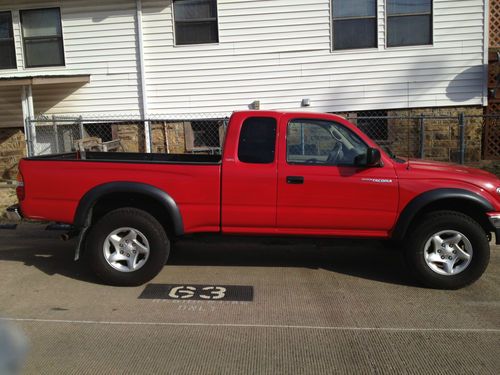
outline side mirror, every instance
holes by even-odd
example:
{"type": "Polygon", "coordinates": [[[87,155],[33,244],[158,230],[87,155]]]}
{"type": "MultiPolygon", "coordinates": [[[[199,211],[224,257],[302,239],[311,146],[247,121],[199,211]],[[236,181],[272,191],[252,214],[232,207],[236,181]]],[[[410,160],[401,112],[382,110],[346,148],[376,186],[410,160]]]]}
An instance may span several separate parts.
{"type": "Polygon", "coordinates": [[[366,152],[366,154],[363,154],[356,156],[354,161],[356,166],[365,167],[372,167],[379,166],[380,164],[381,158],[381,154],[379,150],[374,148],[368,148],[366,152]]]}

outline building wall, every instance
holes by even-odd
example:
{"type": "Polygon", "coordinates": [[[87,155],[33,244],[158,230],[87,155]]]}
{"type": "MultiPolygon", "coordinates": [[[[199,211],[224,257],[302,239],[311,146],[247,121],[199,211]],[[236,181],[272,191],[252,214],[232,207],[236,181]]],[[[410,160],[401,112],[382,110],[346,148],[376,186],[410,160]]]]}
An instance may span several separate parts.
{"type": "Polygon", "coordinates": [[[149,107],[151,112],[161,113],[198,112],[227,112],[236,109],[245,109],[254,100],[260,100],[262,109],[299,109],[302,98],[311,98],[311,110],[332,112],[417,107],[434,107],[484,104],[484,0],[434,0],[434,46],[385,48],[384,1],[378,0],[379,26],[379,49],[330,51],[330,0],[276,0],[270,1],[218,0],[220,40],[219,44],[186,46],[175,46],[170,1],[158,0],[144,0],[144,36],[149,107]]]}
{"type": "MultiPolygon", "coordinates": [[[[226,113],[247,108],[253,100],[260,100],[262,109],[300,109],[301,98],[311,98],[310,110],[334,112],[383,109],[475,105],[484,105],[484,14],[485,0],[434,0],[434,46],[385,48],[384,0],[378,0],[379,26],[379,48],[366,50],[330,51],[330,0],[218,0],[220,43],[211,45],[174,46],[171,0],[143,0],[143,21],[148,103],[151,114],[194,113],[226,113]]],[[[0,3],[0,10],[13,10],[18,63],[18,69],[0,72],[0,77],[36,74],[90,74],[91,82],[84,85],[51,85],[37,86],[33,89],[35,113],[93,116],[105,114],[139,115],[140,111],[140,83],[138,79],[137,44],[135,32],[135,0],[59,0],[53,1],[31,0],[5,0],[0,3]],[[24,69],[18,13],[19,8],[61,6],[66,66],[61,68],[24,69]]],[[[20,94],[13,88],[1,88],[0,105],[8,111],[0,113],[0,126],[22,126],[21,115],[20,94]]]]}
{"type": "MultiPolygon", "coordinates": [[[[91,81],[84,85],[68,84],[33,86],[34,108],[36,113],[61,114],[73,113],[86,115],[122,113],[139,114],[139,93],[136,51],[135,18],[136,11],[135,0],[108,0],[104,1],[88,0],[64,0],[52,1],[30,0],[2,0],[0,4],[0,11],[8,10],[13,11],[13,29],[16,42],[17,60],[17,69],[0,70],[0,77],[18,77],[36,74],[50,75],[65,74],[89,74],[91,81]],[[25,69],[22,51],[21,33],[19,17],[19,9],[60,7],[62,21],[66,67],[35,68],[25,69]]],[[[0,127],[22,126],[21,96],[19,87],[0,87],[0,127]],[[3,114],[6,107],[8,114],[3,114]]]]}

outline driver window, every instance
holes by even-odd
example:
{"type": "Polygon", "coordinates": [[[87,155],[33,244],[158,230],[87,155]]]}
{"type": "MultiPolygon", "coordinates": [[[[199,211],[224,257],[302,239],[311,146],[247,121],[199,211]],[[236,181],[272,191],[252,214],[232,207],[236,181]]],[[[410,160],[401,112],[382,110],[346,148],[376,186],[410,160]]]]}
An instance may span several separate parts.
{"type": "Polygon", "coordinates": [[[363,141],[354,133],[345,127],[334,122],[318,120],[309,120],[297,119],[289,122],[287,129],[287,162],[294,164],[300,164],[339,165],[350,166],[354,165],[354,160],[356,156],[366,153],[367,147],[363,141]]]}

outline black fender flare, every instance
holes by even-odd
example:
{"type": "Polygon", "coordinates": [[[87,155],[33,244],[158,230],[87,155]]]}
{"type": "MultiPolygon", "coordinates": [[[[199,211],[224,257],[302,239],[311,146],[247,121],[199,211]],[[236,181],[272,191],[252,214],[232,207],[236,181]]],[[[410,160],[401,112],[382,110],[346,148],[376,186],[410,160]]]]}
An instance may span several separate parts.
{"type": "Polygon", "coordinates": [[[184,234],[184,227],[180,211],[177,204],[171,196],[164,191],[154,186],[148,184],[135,182],[118,181],[103,184],[95,187],[88,191],[81,199],[76,210],[73,222],[74,227],[78,229],[87,228],[90,224],[90,219],[92,210],[96,202],[103,196],[114,193],[138,193],[152,198],[162,205],[171,218],[173,226],[173,232],[176,236],[180,236],[184,234]]]}
{"type": "Polygon", "coordinates": [[[417,214],[426,206],[437,201],[447,199],[458,199],[472,203],[486,212],[493,211],[494,208],[490,202],[480,195],[464,189],[452,188],[439,188],[420,194],[408,203],[399,216],[396,224],[392,232],[392,238],[396,240],[402,240],[405,236],[409,228],[411,223],[417,214]]]}

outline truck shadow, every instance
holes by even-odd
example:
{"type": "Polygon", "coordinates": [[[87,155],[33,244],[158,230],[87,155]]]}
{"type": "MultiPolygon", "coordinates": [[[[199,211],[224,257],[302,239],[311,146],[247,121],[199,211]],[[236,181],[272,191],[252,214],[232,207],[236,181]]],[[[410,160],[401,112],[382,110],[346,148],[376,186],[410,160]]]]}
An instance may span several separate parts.
{"type": "Polygon", "coordinates": [[[184,239],[176,243],[171,253],[168,265],[184,266],[255,267],[283,267],[321,269],[333,272],[386,283],[410,286],[419,286],[411,276],[402,256],[402,252],[397,249],[391,249],[384,245],[382,241],[370,240],[335,239],[259,238],[229,237],[218,237],[204,240],[203,238],[184,239]]]}
{"type": "MultiPolygon", "coordinates": [[[[337,273],[386,283],[413,286],[418,286],[411,277],[399,251],[386,249],[380,241],[358,240],[292,239],[227,237],[203,238],[205,237],[181,239],[173,246],[167,266],[163,272],[168,272],[168,266],[223,267],[277,267],[321,269],[337,273]]],[[[91,283],[101,283],[88,268],[85,261],[73,261],[75,241],[63,242],[58,239],[59,232],[45,232],[43,236],[29,237],[9,235],[7,239],[3,236],[0,246],[0,261],[11,261],[20,262],[29,267],[34,267],[50,276],[57,274],[70,278],[91,283]]]]}
{"type": "Polygon", "coordinates": [[[58,236],[64,232],[57,231],[44,231],[34,230],[33,232],[7,231],[0,231],[0,261],[7,261],[20,262],[29,267],[34,267],[47,275],[52,276],[57,274],[70,278],[82,281],[94,283],[100,282],[81,261],[76,262],[73,260],[75,244],[73,240],[66,242],[59,240],[58,236]]]}

